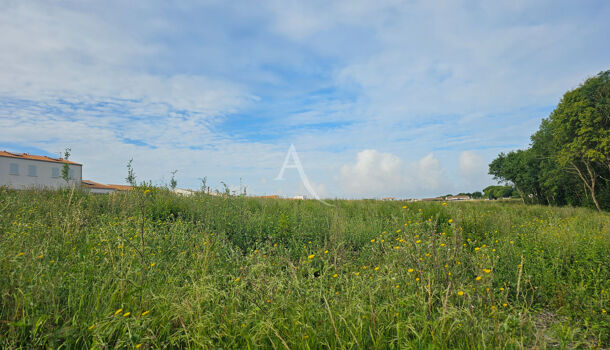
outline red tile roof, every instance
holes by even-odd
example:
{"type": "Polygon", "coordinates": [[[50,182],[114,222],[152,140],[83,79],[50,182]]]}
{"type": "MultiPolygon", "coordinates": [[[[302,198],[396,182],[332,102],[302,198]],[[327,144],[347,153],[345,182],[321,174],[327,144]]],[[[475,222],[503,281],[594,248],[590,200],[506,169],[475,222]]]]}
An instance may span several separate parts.
{"type": "Polygon", "coordinates": [[[109,184],[105,186],[107,186],[116,190],[121,191],[125,191],[132,190],[132,186],[126,185],[109,184]]]}
{"type": "Polygon", "coordinates": [[[101,184],[90,180],[82,180],[82,185],[87,188],[109,189],[114,189],[114,187],[106,185],[101,184]]]}
{"type": "Polygon", "coordinates": [[[32,155],[25,153],[13,153],[5,151],[0,151],[0,156],[12,158],[25,159],[43,161],[59,163],[64,163],[76,165],[82,165],[82,164],[74,162],[61,158],[53,158],[45,156],[32,155]]]}

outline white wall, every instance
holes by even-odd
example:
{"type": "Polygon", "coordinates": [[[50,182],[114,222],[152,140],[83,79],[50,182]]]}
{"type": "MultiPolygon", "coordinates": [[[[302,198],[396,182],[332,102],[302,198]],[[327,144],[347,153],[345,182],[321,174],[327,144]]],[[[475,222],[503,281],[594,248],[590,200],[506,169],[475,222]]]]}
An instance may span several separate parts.
{"type": "MultiPolygon", "coordinates": [[[[38,188],[50,188],[54,189],[66,186],[66,183],[61,176],[61,173],[64,163],[60,163],[0,156],[0,186],[7,186],[13,189],[38,188]],[[18,164],[19,175],[10,175],[10,163],[18,164]],[[36,176],[28,176],[28,166],[33,164],[36,168],[36,176]],[[52,168],[59,168],[59,177],[55,178],[52,177],[52,168]]],[[[82,179],[82,165],[69,164],[69,168],[73,171],[73,178],[69,183],[70,186],[75,185],[80,186],[82,179]]]]}
{"type": "Polygon", "coordinates": [[[86,191],[87,189],[90,193],[95,194],[107,194],[115,192],[113,189],[97,188],[85,188],[86,191]]]}

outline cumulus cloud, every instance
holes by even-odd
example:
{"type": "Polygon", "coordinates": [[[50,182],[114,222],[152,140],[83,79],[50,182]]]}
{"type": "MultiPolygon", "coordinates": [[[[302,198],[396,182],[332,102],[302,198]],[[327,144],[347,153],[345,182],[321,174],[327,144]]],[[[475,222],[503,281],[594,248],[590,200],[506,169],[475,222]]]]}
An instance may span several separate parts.
{"type": "Polygon", "coordinates": [[[340,169],[339,181],[344,191],[347,196],[376,196],[380,195],[405,196],[412,196],[416,197],[437,194],[450,188],[443,168],[437,157],[432,152],[415,162],[406,163],[396,155],[389,153],[384,153],[371,149],[361,151],[357,154],[355,162],[343,165],[340,169]]]}

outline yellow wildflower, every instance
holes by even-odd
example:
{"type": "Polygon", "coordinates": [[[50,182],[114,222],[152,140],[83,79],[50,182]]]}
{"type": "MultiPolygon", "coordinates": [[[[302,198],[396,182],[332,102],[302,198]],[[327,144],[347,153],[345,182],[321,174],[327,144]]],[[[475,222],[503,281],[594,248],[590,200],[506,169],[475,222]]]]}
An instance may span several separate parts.
{"type": "Polygon", "coordinates": [[[326,250],[325,249],[324,254],[328,254],[328,250],[326,250]]]}
{"type": "Polygon", "coordinates": [[[477,281],[481,280],[483,278],[480,276],[478,276],[474,279],[477,281]]]}
{"type": "Polygon", "coordinates": [[[87,328],[90,330],[92,330],[95,326],[95,324],[93,324],[89,327],[87,328]]]}
{"type": "Polygon", "coordinates": [[[411,273],[415,270],[413,268],[409,268],[408,271],[410,273],[411,273]]]}
{"type": "Polygon", "coordinates": [[[120,307],[119,309],[115,311],[115,315],[117,315],[123,311],[122,307],[121,309],[120,307]]]}
{"type": "Polygon", "coordinates": [[[371,243],[374,243],[375,241],[374,237],[373,239],[370,240],[371,243]]]}
{"type": "Polygon", "coordinates": [[[124,317],[128,317],[130,314],[130,312],[126,312],[123,316],[124,317]]]}
{"type": "Polygon", "coordinates": [[[449,219],[448,222],[449,223],[451,224],[453,221],[453,219],[449,219]]]}
{"type": "Polygon", "coordinates": [[[459,296],[463,296],[464,294],[464,292],[462,291],[458,291],[457,293],[459,296]]]}
{"type": "Polygon", "coordinates": [[[135,346],[138,350],[142,345],[141,343],[140,343],[135,346]]]}
{"type": "Polygon", "coordinates": [[[334,273],[332,277],[334,278],[337,278],[338,276],[338,274],[336,273],[335,274],[334,273]]]}
{"type": "Polygon", "coordinates": [[[143,316],[147,316],[145,315],[149,314],[150,311],[148,310],[146,311],[145,311],[140,315],[143,316]]]}
{"type": "Polygon", "coordinates": [[[315,256],[315,254],[312,254],[308,256],[308,259],[313,259],[315,256]]]}
{"type": "Polygon", "coordinates": [[[234,282],[239,282],[240,281],[240,277],[238,277],[234,279],[234,282]]]}
{"type": "Polygon", "coordinates": [[[488,273],[492,272],[491,271],[491,269],[483,269],[483,272],[488,273]]]}

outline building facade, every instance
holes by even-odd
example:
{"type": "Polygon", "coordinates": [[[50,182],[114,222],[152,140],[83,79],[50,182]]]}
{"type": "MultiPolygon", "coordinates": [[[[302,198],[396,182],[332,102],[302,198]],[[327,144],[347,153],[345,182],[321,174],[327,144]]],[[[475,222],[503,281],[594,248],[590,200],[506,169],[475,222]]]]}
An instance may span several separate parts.
{"type": "Polygon", "coordinates": [[[80,186],[82,179],[82,164],[77,163],[60,158],[53,158],[44,156],[30,155],[26,153],[13,153],[4,151],[0,151],[0,186],[6,186],[12,189],[44,188],[55,189],[67,186],[80,186]],[[69,180],[67,183],[62,177],[62,170],[66,163],[69,168],[69,180]]]}

